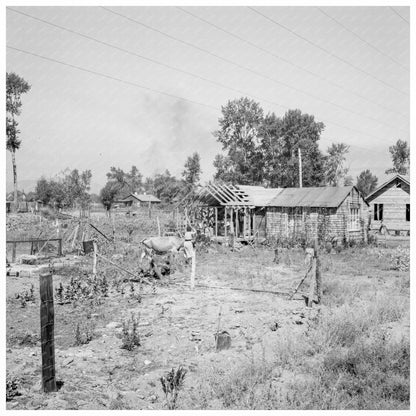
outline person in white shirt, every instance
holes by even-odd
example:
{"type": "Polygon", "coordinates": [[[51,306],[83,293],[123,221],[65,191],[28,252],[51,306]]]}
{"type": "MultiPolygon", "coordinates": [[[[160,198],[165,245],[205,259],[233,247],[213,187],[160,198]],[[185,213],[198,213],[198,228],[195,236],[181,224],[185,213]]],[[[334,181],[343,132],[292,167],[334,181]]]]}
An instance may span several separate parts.
{"type": "Polygon", "coordinates": [[[187,263],[188,263],[190,259],[192,259],[194,252],[194,246],[193,244],[195,232],[190,225],[188,225],[184,237],[185,240],[184,245],[185,255],[187,263]]]}

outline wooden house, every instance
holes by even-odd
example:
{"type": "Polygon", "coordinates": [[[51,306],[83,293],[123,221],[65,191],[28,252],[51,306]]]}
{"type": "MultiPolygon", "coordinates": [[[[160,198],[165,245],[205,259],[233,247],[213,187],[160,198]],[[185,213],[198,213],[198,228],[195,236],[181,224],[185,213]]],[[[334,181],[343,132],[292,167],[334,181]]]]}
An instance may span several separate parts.
{"type": "Polygon", "coordinates": [[[410,235],[410,182],[409,177],[397,174],[380,186],[376,190],[366,197],[366,201],[370,205],[371,215],[371,229],[376,230],[380,230],[383,225],[389,234],[399,234],[410,235]]]}
{"type": "Polygon", "coordinates": [[[342,187],[318,187],[296,188],[285,188],[268,204],[266,216],[266,234],[268,239],[298,239],[313,240],[317,238],[321,241],[366,241],[369,218],[369,206],[355,186],[346,186],[342,187]]]}
{"type": "Polygon", "coordinates": [[[142,194],[132,193],[118,201],[116,203],[124,207],[140,207],[142,206],[147,207],[150,205],[157,205],[161,203],[161,200],[151,194],[142,194]]]}
{"type": "Polygon", "coordinates": [[[200,229],[208,229],[211,237],[220,241],[227,238],[233,234],[237,240],[251,240],[257,238],[266,238],[265,206],[280,192],[280,188],[265,188],[261,186],[232,185],[213,183],[209,183],[189,195],[176,206],[176,227],[180,230],[184,228],[188,222],[200,229]]]}

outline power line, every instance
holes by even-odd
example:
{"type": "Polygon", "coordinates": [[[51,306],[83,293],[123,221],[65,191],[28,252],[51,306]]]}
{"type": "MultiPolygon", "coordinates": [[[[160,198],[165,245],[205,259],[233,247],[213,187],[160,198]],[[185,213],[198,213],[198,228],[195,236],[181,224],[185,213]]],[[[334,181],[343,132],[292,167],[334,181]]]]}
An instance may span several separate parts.
{"type": "Polygon", "coordinates": [[[189,11],[182,7],[176,7],[176,8],[201,21],[231,36],[263,52],[296,68],[328,83],[335,86],[340,89],[350,94],[358,97],[382,109],[393,113],[402,116],[400,117],[408,118],[403,114],[401,113],[389,108],[369,99],[363,95],[354,92],[347,89],[343,85],[330,80],[323,76],[299,65],[285,58],[262,47],[227,30],[222,27],[207,20],[189,11]]]}
{"type": "Polygon", "coordinates": [[[387,54],[375,46],[346,26],[342,23],[326,12],[320,7],[316,7],[319,11],[337,24],[357,38],[371,48],[376,51],[380,54],[386,57],[406,71],[409,72],[409,69],[403,65],[398,61],[387,54]]]}
{"type": "MultiPolygon", "coordinates": [[[[273,83],[280,84],[287,86],[287,84],[283,83],[265,75],[227,59],[205,49],[199,47],[193,44],[178,38],[172,36],[158,29],[156,29],[150,26],[130,17],[102,6],[101,8],[109,12],[119,16],[134,23],[156,32],[188,46],[208,54],[220,60],[224,61],[233,66],[244,70],[266,79],[273,82],[273,83]]],[[[367,136],[379,139],[379,137],[354,129],[332,121],[328,122],[326,121],[327,124],[332,124],[345,129],[367,135],[367,136]]],[[[305,92],[294,87],[288,86],[289,88],[294,89],[302,93],[307,95],[312,95],[305,92]]],[[[278,103],[273,103],[284,108],[289,109],[289,107],[283,105],[278,103]]],[[[375,119],[374,120],[382,124],[385,124],[375,119]]],[[[333,105],[340,107],[339,105],[335,104],[333,105]]],[[[388,125],[386,125],[390,128],[394,128],[388,125]]],[[[352,111],[347,109],[346,111],[352,111]]],[[[400,130],[404,129],[399,128],[400,130]]],[[[317,98],[321,100],[323,99],[317,98]]]]}
{"type": "Polygon", "coordinates": [[[182,69],[148,57],[110,43],[98,39],[93,37],[65,27],[48,21],[16,10],[9,7],[8,9],[14,12],[33,19],[40,22],[81,37],[105,46],[122,52],[164,67],[187,75],[212,84],[228,90],[236,92],[240,94],[249,96],[257,100],[261,100],[285,109],[289,108],[278,103],[261,98],[244,91],[237,89],[209,79],[188,71],[182,69]]]}
{"type": "MultiPolygon", "coordinates": [[[[281,81],[275,81],[289,88],[323,102],[332,105],[350,113],[376,122],[380,124],[395,130],[407,131],[399,127],[394,127],[375,118],[370,116],[367,116],[363,114],[350,109],[346,107],[331,101],[327,100],[308,92],[290,85],[281,81]]],[[[214,24],[186,10],[181,7],[177,7],[177,8],[199,20],[204,22],[214,27],[219,30],[228,34],[236,38],[257,48],[259,48],[255,44],[229,32],[214,24]]],[[[258,49],[265,51],[262,47],[258,49]]],[[[275,56],[274,54],[271,55],[275,56]]]]}
{"type": "Polygon", "coordinates": [[[129,81],[123,80],[123,79],[106,74],[71,64],[52,58],[41,55],[8,45],[6,45],[7,48],[29,55],[65,66],[85,72],[115,81],[119,82],[135,87],[146,90],[173,98],[192,103],[198,105],[213,109],[218,111],[218,108],[204,103],[199,102],[179,96],[163,91],[144,86],[144,85],[129,81]]]}
{"type": "MultiPolygon", "coordinates": [[[[236,92],[240,94],[247,95],[257,100],[261,100],[270,104],[283,108],[288,109],[288,107],[274,101],[272,101],[262,98],[241,90],[233,88],[193,73],[151,58],[145,56],[132,51],[98,39],[93,37],[51,22],[11,8],[8,9],[12,11],[39,22],[67,32],[105,46],[139,58],[164,67],[187,75],[223,88],[229,90],[236,92]]],[[[356,112],[336,103],[321,98],[297,88],[292,87],[285,83],[282,83],[286,86],[304,94],[312,97],[320,101],[327,103],[357,116],[369,119],[394,130],[400,130],[405,131],[404,129],[397,127],[390,126],[389,124],[382,122],[375,118],[356,112]]]]}
{"type": "Polygon", "coordinates": [[[313,46],[323,51],[331,56],[347,65],[381,83],[391,89],[407,97],[409,94],[401,90],[379,78],[366,71],[359,67],[353,64],[347,60],[337,55],[325,48],[315,43],[310,40],[299,34],[295,31],[280,23],[250,6],[246,6],[251,10],[279,27],[280,27],[313,46]]]}
{"type": "Polygon", "coordinates": [[[409,26],[409,21],[406,19],[393,8],[394,7],[389,6],[389,9],[401,19],[407,23],[409,26]]]}
{"type": "MultiPolygon", "coordinates": [[[[144,86],[139,84],[106,74],[75,65],[42,55],[38,54],[18,48],[8,45],[6,45],[7,48],[15,51],[39,58],[48,61],[68,67],[107,79],[115,81],[131,86],[150,91],[158,94],[167,96],[171,98],[177,99],[216,110],[217,111],[217,107],[202,103],[179,96],[159,90],[144,86]]],[[[343,128],[358,132],[366,135],[371,137],[379,138],[357,130],[353,129],[331,122],[329,123],[324,120],[328,124],[333,124],[343,128]]],[[[376,153],[383,153],[375,149],[361,147],[362,149],[369,150],[376,153]]],[[[331,139],[321,138],[321,140],[329,142],[331,139]]],[[[361,148],[359,146],[351,145],[349,146],[361,148]]]]}

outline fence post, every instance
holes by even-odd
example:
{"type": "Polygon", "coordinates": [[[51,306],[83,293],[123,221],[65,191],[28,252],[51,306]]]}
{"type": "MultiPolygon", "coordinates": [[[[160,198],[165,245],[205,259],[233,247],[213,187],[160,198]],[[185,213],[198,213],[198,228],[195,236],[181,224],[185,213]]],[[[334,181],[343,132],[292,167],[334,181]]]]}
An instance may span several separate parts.
{"type": "Polygon", "coordinates": [[[93,275],[96,275],[97,271],[96,272],[97,260],[97,244],[95,240],[93,242],[93,272],[92,270],[93,275]]]}
{"type": "Polygon", "coordinates": [[[53,392],[57,391],[57,388],[55,376],[55,361],[54,338],[54,314],[53,291],[52,273],[40,273],[40,310],[41,332],[42,365],[42,384],[44,392],[53,392]]]}
{"type": "Polygon", "coordinates": [[[14,263],[16,259],[16,249],[17,243],[14,242],[12,248],[12,262],[14,263]]]}
{"type": "Polygon", "coordinates": [[[58,256],[62,256],[62,239],[61,237],[58,241],[58,256]]]}
{"type": "Polygon", "coordinates": [[[317,300],[318,304],[320,304],[322,300],[322,296],[323,292],[322,287],[322,277],[320,268],[321,262],[320,264],[320,259],[318,253],[318,242],[319,241],[315,240],[315,248],[314,253],[316,260],[316,270],[315,274],[316,278],[316,284],[317,300]]]}
{"type": "Polygon", "coordinates": [[[192,253],[191,264],[191,268],[190,285],[192,290],[194,289],[195,283],[195,278],[196,260],[196,255],[195,248],[194,248],[192,253]]]}

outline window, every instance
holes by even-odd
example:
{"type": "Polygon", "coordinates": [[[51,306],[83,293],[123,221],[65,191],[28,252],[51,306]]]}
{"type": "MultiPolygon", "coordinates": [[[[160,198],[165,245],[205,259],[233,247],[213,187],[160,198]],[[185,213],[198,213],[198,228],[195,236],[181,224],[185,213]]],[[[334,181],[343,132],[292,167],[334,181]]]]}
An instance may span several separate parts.
{"type": "Polygon", "coordinates": [[[406,204],[406,221],[410,221],[410,204],[406,204]]]}
{"type": "Polygon", "coordinates": [[[350,211],[350,225],[349,230],[358,230],[360,229],[360,225],[359,208],[351,208],[350,211]]]}
{"type": "Polygon", "coordinates": [[[383,204],[374,204],[374,220],[379,220],[379,221],[383,220],[383,204]]]}

